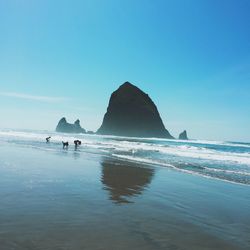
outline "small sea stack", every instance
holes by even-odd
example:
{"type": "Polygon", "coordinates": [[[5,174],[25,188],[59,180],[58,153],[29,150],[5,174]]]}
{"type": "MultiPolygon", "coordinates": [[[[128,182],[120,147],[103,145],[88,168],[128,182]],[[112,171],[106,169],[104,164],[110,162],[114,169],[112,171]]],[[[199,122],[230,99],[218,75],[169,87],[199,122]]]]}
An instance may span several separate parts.
{"type": "Polygon", "coordinates": [[[82,128],[80,124],[80,120],[79,119],[77,120],[72,124],[68,123],[65,117],[63,117],[58,123],[57,128],[56,126],[56,130],[57,132],[68,133],[86,133],[86,130],[82,128]]]}
{"type": "Polygon", "coordinates": [[[181,134],[180,132],[179,139],[180,140],[188,140],[187,132],[185,129],[181,134]]]}

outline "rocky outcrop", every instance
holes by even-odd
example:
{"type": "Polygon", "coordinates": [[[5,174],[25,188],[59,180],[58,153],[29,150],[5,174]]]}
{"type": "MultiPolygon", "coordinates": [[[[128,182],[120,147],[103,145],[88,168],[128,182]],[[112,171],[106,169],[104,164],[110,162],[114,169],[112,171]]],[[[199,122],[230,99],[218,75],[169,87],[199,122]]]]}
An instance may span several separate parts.
{"type": "Polygon", "coordinates": [[[181,134],[180,132],[179,139],[182,140],[188,140],[187,133],[185,129],[181,134]]]}
{"type": "Polygon", "coordinates": [[[128,82],[126,82],[117,89],[111,96],[108,107],[101,126],[97,132],[98,134],[115,135],[124,136],[147,137],[169,138],[173,138],[165,127],[163,123],[157,108],[149,96],[137,87],[128,82]]]}
{"type": "Polygon", "coordinates": [[[86,130],[81,127],[80,125],[80,121],[78,120],[76,120],[74,124],[71,124],[67,122],[65,117],[63,117],[59,122],[56,128],[57,133],[58,132],[69,133],[86,133],[86,130]]]}

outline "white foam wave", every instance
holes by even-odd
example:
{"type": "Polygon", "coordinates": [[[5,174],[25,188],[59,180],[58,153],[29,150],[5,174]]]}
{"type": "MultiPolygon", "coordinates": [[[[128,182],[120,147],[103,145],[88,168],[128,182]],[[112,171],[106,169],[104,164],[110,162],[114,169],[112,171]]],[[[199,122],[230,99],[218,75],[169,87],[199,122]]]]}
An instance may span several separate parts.
{"type": "Polygon", "coordinates": [[[143,158],[131,156],[126,155],[112,154],[112,156],[113,156],[124,159],[132,161],[141,163],[157,165],[161,165],[173,168],[177,168],[174,165],[162,162],[158,162],[154,160],[146,158],[143,158]]]}
{"type": "Polygon", "coordinates": [[[250,176],[250,173],[245,171],[237,171],[233,170],[221,169],[217,169],[213,168],[203,167],[204,169],[215,172],[224,173],[234,174],[239,175],[250,176]]]}
{"type": "Polygon", "coordinates": [[[224,146],[250,148],[250,144],[233,143],[224,141],[219,141],[203,140],[189,139],[188,141],[186,140],[178,140],[174,139],[158,138],[153,137],[151,138],[132,137],[117,136],[107,135],[95,135],[104,138],[110,139],[114,139],[118,138],[130,141],[133,140],[145,141],[146,142],[150,141],[169,142],[171,143],[172,142],[179,144],[183,143],[194,144],[203,144],[212,145],[219,146],[217,145],[224,146]]]}
{"type": "Polygon", "coordinates": [[[227,162],[250,165],[250,153],[235,153],[221,152],[214,150],[198,147],[183,145],[179,146],[175,146],[171,145],[171,146],[152,144],[146,143],[137,143],[125,141],[120,142],[112,141],[109,142],[104,142],[105,145],[108,146],[112,145],[113,149],[114,147],[118,150],[123,151],[140,151],[138,150],[147,151],[151,151],[158,152],[164,154],[173,155],[183,157],[193,158],[207,160],[211,160],[227,162]]]}
{"type": "MultiPolygon", "coordinates": [[[[249,184],[231,180],[220,178],[215,176],[207,175],[206,174],[190,170],[179,168],[178,168],[173,165],[161,162],[157,162],[153,160],[145,158],[142,158],[130,156],[115,154],[113,154],[113,156],[118,158],[135,162],[146,164],[151,164],[155,165],[166,166],[176,170],[180,172],[188,173],[188,174],[201,176],[210,179],[214,179],[222,181],[233,184],[248,186],[249,184]]],[[[237,174],[243,174],[243,172],[237,172],[237,174]]],[[[248,172],[247,175],[250,175],[248,172]]],[[[244,174],[245,176],[245,173],[244,174]]]]}
{"type": "MultiPolygon", "coordinates": [[[[107,137],[86,135],[77,135],[61,134],[53,132],[51,133],[37,133],[14,131],[0,131],[0,137],[8,140],[12,138],[13,139],[32,140],[40,142],[45,140],[46,135],[52,135],[52,142],[59,143],[62,141],[70,141],[72,142],[76,139],[81,139],[83,143],[83,147],[87,147],[95,149],[116,151],[131,152],[145,151],[146,153],[155,152],[165,155],[172,155],[182,157],[199,159],[213,161],[226,162],[249,165],[250,167],[250,153],[235,153],[219,151],[214,149],[210,149],[203,147],[191,145],[187,145],[179,144],[175,145],[169,144],[155,144],[150,141],[141,141],[141,137],[139,141],[135,141],[125,140],[121,140],[121,137],[108,136],[111,139],[107,139],[107,137]]],[[[197,143],[201,144],[201,141],[197,142],[197,143]]]]}

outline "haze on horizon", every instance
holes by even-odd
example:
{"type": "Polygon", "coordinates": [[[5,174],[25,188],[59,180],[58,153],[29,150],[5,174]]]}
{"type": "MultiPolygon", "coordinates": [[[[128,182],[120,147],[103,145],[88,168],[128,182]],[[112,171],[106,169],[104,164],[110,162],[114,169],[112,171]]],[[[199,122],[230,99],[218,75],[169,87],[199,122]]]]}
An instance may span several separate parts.
{"type": "Polygon", "coordinates": [[[250,19],[250,1],[246,0],[235,1],[193,0],[188,1],[174,0],[167,1],[159,0],[118,1],[114,0],[76,0],[72,1],[60,0],[14,1],[0,1],[0,58],[0,128],[33,129],[43,129],[54,130],[59,119],[64,116],[72,123],[79,117],[82,127],[88,130],[97,130],[100,126],[107,107],[110,94],[126,81],[133,83],[149,95],[157,106],[166,127],[175,138],[182,130],[186,129],[190,138],[218,140],[250,141],[250,19]]]}

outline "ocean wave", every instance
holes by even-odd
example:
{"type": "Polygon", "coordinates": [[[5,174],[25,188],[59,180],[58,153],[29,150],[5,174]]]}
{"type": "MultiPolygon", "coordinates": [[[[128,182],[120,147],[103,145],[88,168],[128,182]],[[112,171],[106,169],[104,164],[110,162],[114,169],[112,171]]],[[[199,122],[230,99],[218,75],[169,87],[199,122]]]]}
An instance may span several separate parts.
{"type": "MultiPolygon", "coordinates": [[[[56,151],[60,150],[61,141],[69,141],[72,146],[74,140],[78,139],[82,140],[82,145],[79,152],[87,152],[115,157],[122,159],[140,163],[167,167],[191,174],[196,174],[229,181],[229,182],[250,184],[250,151],[244,150],[236,144],[230,148],[230,151],[226,151],[222,146],[222,142],[219,143],[213,142],[214,147],[209,147],[212,143],[207,143],[207,141],[196,141],[196,144],[184,141],[166,140],[162,140],[144,139],[140,138],[138,139],[125,137],[75,134],[66,134],[46,131],[42,132],[18,131],[0,131],[0,138],[7,143],[14,143],[22,146],[35,148],[41,150],[56,151]],[[45,143],[45,138],[49,135],[53,137],[49,145],[45,143]]],[[[74,149],[70,147],[69,150],[74,149]]]]}
{"type": "Polygon", "coordinates": [[[220,173],[233,174],[247,176],[245,175],[250,176],[250,172],[243,171],[239,171],[233,170],[223,169],[203,167],[205,169],[209,171],[218,172],[220,173]]]}
{"type": "MultiPolygon", "coordinates": [[[[188,174],[201,176],[210,179],[214,179],[227,182],[233,184],[248,185],[246,186],[250,185],[250,179],[247,180],[249,181],[242,181],[242,180],[232,176],[228,178],[229,177],[217,175],[212,175],[211,173],[207,172],[200,172],[193,170],[191,170],[175,166],[174,164],[170,164],[153,160],[151,159],[136,157],[123,155],[115,154],[111,155],[120,159],[121,159],[139,163],[155,165],[166,167],[169,167],[176,170],[184,173],[188,173],[188,174]]],[[[237,171],[221,170],[221,171],[217,169],[219,173],[220,172],[227,173],[246,176],[250,175],[250,173],[248,173],[237,171]]],[[[204,169],[215,171],[217,170],[215,169],[207,168],[205,167],[201,167],[204,169]]]]}
{"type": "Polygon", "coordinates": [[[52,135],[56,138],[53,139],[66,138],[72,139],[79,138],[83,138],[87,137],[94,138],[99,139],[97,138],[103,139],[118,140],[131,142],[133,140],[148,143],[151,141],[158,142],[166,142],[178,144],[184,144],[191,145],[195,144],[220,146],[239,147],[246,148],[250,148],[250,143],[237,142],[221,141],[201,140],[195,139],[185,140],[181,140],[161,138],[157,138],[151,137],[153,138],[134,137],[118,136],[108,135],[86,134],[76,134],[60,133],[52,131],[26,131],[6,130],[2,130],[1,132],[0,130],[0,135],[13,136],[27,138],[31,138],[44,139],[45,134],[46,135],[52,135]]]}
{"type": "MultiPolygon", "coordinates": [[[[53,143],[61,143],[61,141],[73,141],[80,138],[82,142],[83,147],[90,147],[90,148],[122,152],[136,152],[141,151],[147,153],[158,153],[164,155],[171,155],[181,157],[199,159],[213,161],[225,162],[232,163],[248,165],[250,166],[250,152],[244,152],[240,153],[236,152],[225,152],[214,149],[206,148],[206,143],[201,147],[201,141],[199,141],[199,146],[197,146],[186,144],[161,144],[143,141],[133,141],[129,140],[121,139],[126,137],[116,137],[112,136],[113,139],[107,139],[107,137],[87,135],[80,135],[58,134],[60,133],[49,133],[49,134],[53,136],[53,143]]],[[[41,133],[20,132],[16,131],[0,131],[0,136],[8,140],[13,139],[21,139],[26,141],[33,140],[36,142],[43,142],[45,137],[48,133],[49,132],[41,133]]]]}

